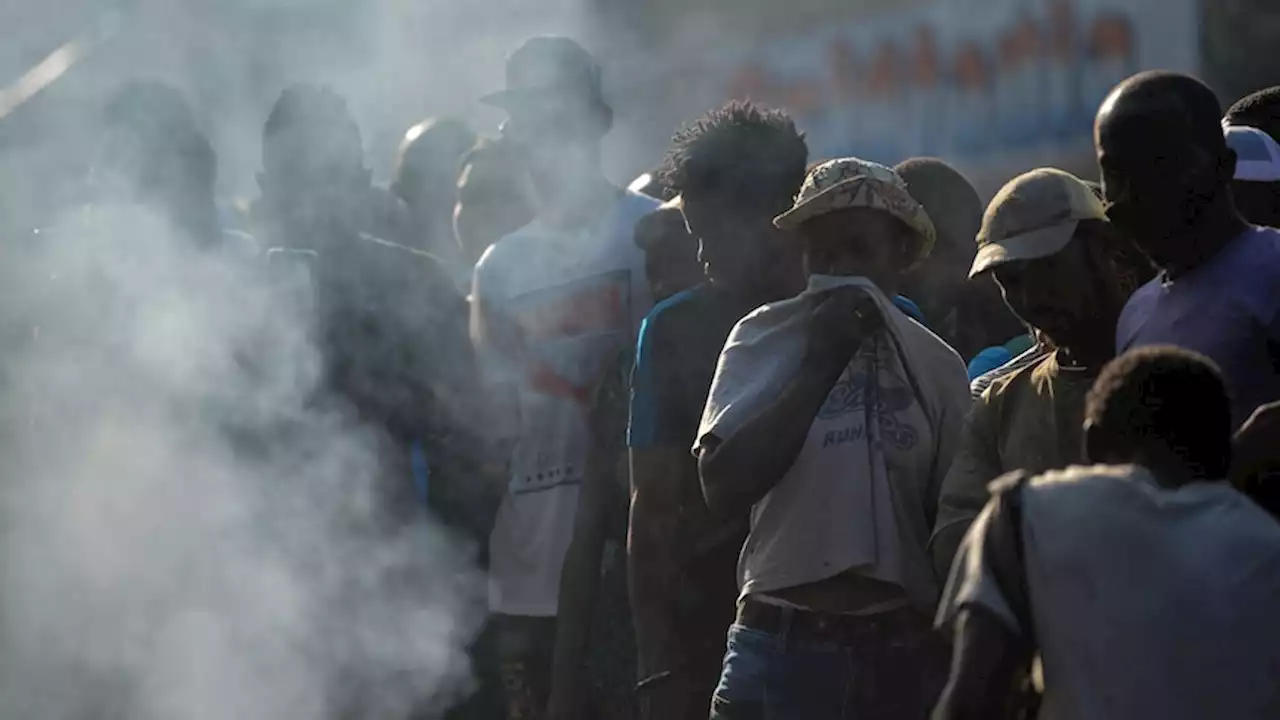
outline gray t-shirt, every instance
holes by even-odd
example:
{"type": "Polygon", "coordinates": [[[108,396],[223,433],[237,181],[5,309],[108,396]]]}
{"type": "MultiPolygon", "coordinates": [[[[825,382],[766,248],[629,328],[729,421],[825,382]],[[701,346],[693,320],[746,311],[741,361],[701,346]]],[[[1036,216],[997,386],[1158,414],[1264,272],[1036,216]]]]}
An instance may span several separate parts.
{"type": "Polygon", "coordinates": [[[718,363],[694,451],[699,452],[708,435],[727,438],[766,403],[772,402],[803,356],[813,296],[844,286],[861,286],[885,315],[886,329],[873,335],[845,370],[812,423],[807,439],[792,467],[753,509],[751,530],[739,562],[741,595],[772,592],[819,581],[850,571],[900,585],[921,609],[933,609],[940,584],[924,551],[935,515],[938,489],[955,449],[963,417],[969,405],[965,367],[953,350],[923,326],[907,317],[864,278],[813,276],[808,289],[798,297],[766,305],[741,319],[730,335],[718,363]]]}
{"type": "MultiPolygon", "coordinates": [[[[1280,716],[1280,524],[1226,483],[1199,483],[1173,490],[1160,488],[1147,470],[1136,466],[1110,467],[1095,466],[1051,472],[1031,480],[1022,491],[1022,524],[1028,589],[1043,666],[1045,693],[1040,717],[1057,720],[1265,718],[1280,716]]],[[[1023,633],[982,556],[992,517],[989,505],[972,527],[961,548],[939,610],[939,625],[950,624],[962,606],[980,606],[995,614],[1012,632],[1023,633]]]]}

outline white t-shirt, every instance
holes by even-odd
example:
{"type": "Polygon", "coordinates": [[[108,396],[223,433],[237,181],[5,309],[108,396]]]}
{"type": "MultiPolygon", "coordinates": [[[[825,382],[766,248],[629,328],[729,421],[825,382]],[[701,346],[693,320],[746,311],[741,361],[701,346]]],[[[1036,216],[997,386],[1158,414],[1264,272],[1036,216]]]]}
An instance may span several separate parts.
{"type": "Polygon", "coordinates": [[[850,284],[863,288],[886,317],[886,331],[874,334],[836,382],[812,424],[805,443],[791,468],[753,509],[751,530],[739,560],[741,596],[782,590],[827,579],[850,570],[904,587],[922,609],[933,610],[939,587],[925,553],[938,486],[950,462],[963,417],[968,408],[967,375],[961,358],[937,336],[902,313],[866,278],[813,276],[807,290],[796,298],[766,305],[738,321],[722,351],[694,448],[695,455],[710,434],[725,440],[776,397],[803,357],[813,296],[850,284]]]}
{"type": "Polygon", "coordinates": [[[472,300],[483,304],[492,323],[513,330],[519,339],[515,347],[496,348],[479,337],[481,358],[490,379],[513,388],[515,402],[509,428],[494,428],[494,433],[516,438],[508,493],[501,506],[490,539],[490,607],[493,612],[519,616],[555,616],[557,609],[559,580],[563,558],[572,537],[579,490],[590,438],[586,420],[591,396],[607,366],[635,337],[639,322],[651,306],[642,253],[634,244],[634,226],[639,219],[659,207],[656,200],[628,191],[594,228],[570,235],[535,222],[492,245],[476,266],[472,300]]]}
{"type": "MultiPolygon", "coordinates": [[[[1164,490],[1143,467],[1073,467],[1039,476],[1023,487],[1022,520],[1028,591],[1043,665],[1045,694],[1040,717],[1056,720],[1203,719],[1207,718],[1258,719],[1280,716],[1280,523],[1226,483],[1200,483],[1164,490]]],[[[992,612],[1014,632],[1022,632],[982,555],[992,512],[981,513],[961,547],[939,613],[939,624],[949,624],[964,605],[978,605],[992,612]]]]}

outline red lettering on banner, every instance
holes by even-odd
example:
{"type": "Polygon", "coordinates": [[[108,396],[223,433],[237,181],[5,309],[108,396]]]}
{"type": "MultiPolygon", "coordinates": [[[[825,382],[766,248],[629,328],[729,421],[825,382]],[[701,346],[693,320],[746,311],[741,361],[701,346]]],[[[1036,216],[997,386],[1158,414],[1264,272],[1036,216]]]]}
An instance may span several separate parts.
{"type": "Polygon", "coordinates": [[[1064,62],[1070,59],[1074,52],[1076,35],[1074,9],[1071,0],[1052,0],[1049,7],[1049,53],[1059,60],[1064,62]]]}
{"type": "Polygon", "coordinates": [[[1133,50],[1132,33],[1130,23],[1126,17],[1111,12],[1098,17],[1093,24],[1090,35],[1090,54],[1095,59],[1111,59],[1122,58],[1129,59],[1133,50]]]}
{"type": "MultiPolygon", "coordinates": [[[[992,33],[984,29],[974,36],[954,36],[931,15],[921,16],[914,26],[885,26],[885,32],[867,36],[852,30],[826,40],[817,64],[811,67],[771,66],[772,51],[751,51],[730,77],[727,89],[732,97],[747,97],[788,107],[803,121],[832,108],[852,112],[854,103],[864,101],[879,105],[901,103],[910,88],[932,89],[946,85],[964,100],[954,114],[938,118],[939,134],[964,135],[989,120],[991,112],[1015,111],[1010,117],[1058,119],[1076,124],[1076,114],[1093,111],[1079,105],[1095,102],[1095,95],[1120,72],[1117,65],[1131,73],[1136,51],[1135,26],[1127,11],[1120,9],[1085,14],[1076,0],[1038,0],[1024,4],[992,33]],[[1049,86],[1043,93],[1029,92],[1027,86],[1037,80],[1027,71],[1045,61],[1049,86]],[[978,100],[995,86],[1003,90],[992,101],[1017,106],[1013,108],[985,108],[978,100]],[[1010,75],[1017,77],[1009,84],[1000,83],[1010,75]]],[[[1066,126],[1056,122],[1028,129],[1023,135],[1067,132],[1066,126]]],[[[1010,143],[1035,142],[1035,137],[1010,137],[1010,143]]],[[[986,143],[967,151],[986,152],[993,144],[986,143]]],[[[878,114],[869,113],[871,126],[880,122],[878,114]]]]}
{"type": "Polygon", "coordinates": [[[814,82],[806,79],[799,79],[787,84],[786,91],[787,96],[785,106],[799,113],[806,113],[816,109],[819,105],[821,100],[821,92],[814,82]]]}
{"type": "Polygon", "coordinates": [[[734,98],[764,100],[769,92],[769,83],[766,75],[758,65],[752,64],[738,70],[730,82],[730,96],[734,98]]]}
{"type": "Polygon", "coordinates": [[[901,60],[896,45],[890,41],[885,41],[878,48],[867,82],[868,95],[879,100],[889,99],[897,94],[900,90],[899,83],[901,60]]]}
{"type": "Polygon", "coordinates": [[[913,79],[915,84],[924,89],[932,88],[939,84],[941,72],[940,63],[935,34],[932,28],[926,25],[921,25],[916,30],[915,36],[914,65],[913,79]]]}
{"type": "Polygon", "coordinates": [[[827,47],[827,58],[830,68],[830,74],[834,80],[836,96],[844,100],[855,100],[860,96],[861,74],[861,63],[850,42],[842,40],[834,40],[827,47]]]}
{"type": "Polygon", "coordinates": [[[955,75],[958,85],[965,90],[980,90],[989,83],[989,79],[986,59],[980,46],[973,42],[969,42],[962,46],[957,54],[955,65],[955,75]]]}

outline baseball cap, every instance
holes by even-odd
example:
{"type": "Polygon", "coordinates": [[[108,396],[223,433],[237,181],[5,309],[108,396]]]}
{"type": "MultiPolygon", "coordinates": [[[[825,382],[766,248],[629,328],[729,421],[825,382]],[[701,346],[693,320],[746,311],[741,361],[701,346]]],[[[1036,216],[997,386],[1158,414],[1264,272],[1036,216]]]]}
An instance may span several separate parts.
{"type": "Polygon", "coordinates": [[[796,198],[793,208],[775,218],[774,225],[781,229],[792,229],[811,219],[835,211],[854,208],[867,208],[886,212],[902,221],[921,237],[920,249],[912,265],[926,259],[932,251],[936,237],[935,228],[923,206],[910,195],[905,182],[898,173],[887,166],[853,157],[847,157],[827,161],[816,166],[808,174],[796,198]]]}
{"type": "Polygon", "coordinates": [[[1224,137],[1228,146],[1236,152],[1237,160],[1234,179],[1242,181],[1267,182],[1280,182],[1280,144],[1267,133],[1257,128],[1241,125],[1234,125],[1224,122],[1224,137]]]}
{"type": "Polygon", "coordinates": [[[505,71],[506,89],[483,96],[482,102],[504,109],[535,98],[555,97],[582,98],[596,104],[604,105],[600,68],[591,55],[580,45],[570,38],[558,36],[543,36],[529,39],[507,59],[505,71]]]}
{"type": "Polygon", "coordinates": [[[1014,178],[999,191],[986,210],[977,239],[978,251],[969,274],[970,279],[1006,262],[1046,257],[1055,254],[1068,244],[1081,220],[1107,220],[1105,206],[1088,184],[1071,174],[1054,168],[1039,168],[1014,178]]]}

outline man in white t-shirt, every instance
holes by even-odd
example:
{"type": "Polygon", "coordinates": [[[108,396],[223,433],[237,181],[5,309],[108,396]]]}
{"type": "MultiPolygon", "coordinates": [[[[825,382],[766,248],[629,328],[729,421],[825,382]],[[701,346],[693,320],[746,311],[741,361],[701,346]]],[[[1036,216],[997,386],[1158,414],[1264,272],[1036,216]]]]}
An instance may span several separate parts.
{"type": "Polygon", "coordinates": [[[1280,682],[1280,523],[1223,480],[1231,464],[1231,408],[1219,371],[1202,355],[1172,347],[1152,346],[1128,352],[1104,368],[1088,399],[1084,421],[1087,457],[1101,465],[1051,472],[1032,479],[1010,475],[993,485],[993,497],[964,541],[938,615],[939,624],[955,629],[955,647],[951,679],[933,718],[940,720],[1007,717],[1011,701],[1025,709],[1039,704],[1041,717],[1068,720],[1232,718],[1242,720],[1280,717],[1280,682]],[[1043,666],[1043,698],[1037,698],[1027,679],[1036,652],[1043,666]]]}
{"type": "Polygon", "coordinates": [[[484,99],[509,113],[503,132],[522,153],[539,206],[534,222],[495,243],[476,265],[472,301],[472,332],[497,397],[492,434],[512,442],[509,486],[490,539],[490,608],[496,617],[500,660],[510,717],[540,717],[546,709],[561,568],[571,537],[590,436],[587,419],[593,393],[607,367],[634,338],[640,321],[651,305],[644,273],[644,253],[632,243],[637,220],[658,208],[658,201],[611,185],[600,172],[600,141],[611,126],[612,114],[602,95],[599,69],[588,52],[568,38],[538,37],[521,46],[507,61],[507,89],[484,99]]]}

